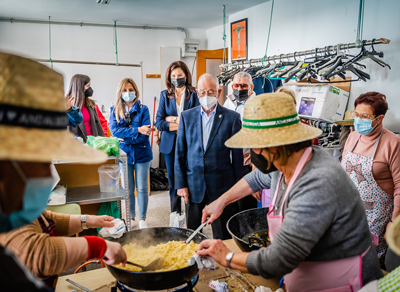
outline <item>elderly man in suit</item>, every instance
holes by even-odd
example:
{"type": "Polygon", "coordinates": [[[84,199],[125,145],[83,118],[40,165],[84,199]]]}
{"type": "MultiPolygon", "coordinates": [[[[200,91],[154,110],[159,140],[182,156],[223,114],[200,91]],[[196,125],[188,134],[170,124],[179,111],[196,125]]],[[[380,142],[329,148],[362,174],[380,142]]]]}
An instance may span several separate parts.
{"type": "MultiPolygon", "coordinates": [[[[243,151],[239,149],[231,149],[226,147],[224,143],[242,128],[240,115],[219,105],[218,100],[221,94],[217,79],[210,74],[206,73],[199,78],[197,93],[200,105],[184,112],[181,115],[177,139],[175,161],[175,186],[178,191],[178,195],[185,199],[186,209],[187,227],[194,230],[201,224],[202,210],[205,206],[218,198],[243,177],[243,151]]],[[[217,239],[227,239],[231,237],[226,228],[226,224],[229,218],[238,212],[238,205],[235,203],[228,206],[217,220],[212,223],[213,237],[217,239]]]]}

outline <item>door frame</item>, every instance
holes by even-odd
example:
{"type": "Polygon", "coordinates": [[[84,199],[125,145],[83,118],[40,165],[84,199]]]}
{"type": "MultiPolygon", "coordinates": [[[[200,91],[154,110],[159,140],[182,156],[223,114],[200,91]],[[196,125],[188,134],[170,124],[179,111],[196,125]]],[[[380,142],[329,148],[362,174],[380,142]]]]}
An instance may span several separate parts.
{"type": "MultiPolygon", "coordinates": [[[[223,59],[223,55],[224,49],[219,49],[215,50],[199,50],[197,51],[196,76],[197,81],[202,74],[206,73],[206,60],[209,59],[223,59]]],[[[228,59],[228,48],[226,48],[225,51],[225,55],[228,59]]]]}

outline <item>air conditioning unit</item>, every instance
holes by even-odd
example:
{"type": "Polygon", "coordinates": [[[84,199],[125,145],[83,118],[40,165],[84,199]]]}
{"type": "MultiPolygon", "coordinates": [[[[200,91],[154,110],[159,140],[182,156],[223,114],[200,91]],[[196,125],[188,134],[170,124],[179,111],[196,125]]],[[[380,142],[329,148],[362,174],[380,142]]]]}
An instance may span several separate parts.
{"type": "Polygon", "coordinates": [[[109,4],[111,1],[112,0],[96,0],[98,4],[109,4]]]}
{"type": "Polygon", "coordinates": [[[200,40],[194,39],[183,39],[182,42],[182,57],[195,57],[198,50],[199,50],[200,40]]]}

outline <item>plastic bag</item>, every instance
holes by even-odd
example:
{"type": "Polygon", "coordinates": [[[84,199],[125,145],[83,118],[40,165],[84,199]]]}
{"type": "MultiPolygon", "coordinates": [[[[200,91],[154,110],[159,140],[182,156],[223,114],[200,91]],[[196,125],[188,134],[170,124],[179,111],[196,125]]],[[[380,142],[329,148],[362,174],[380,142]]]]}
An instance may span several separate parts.
{"type": "Polygon", "coordinates": [[[106,153],[110,156],[113,155],[117,157],[119,155],[119,151],[120,147],[119,146],[119,142],[118,138],[114,137],[88,136],[87,139],[87,144],[93,148],[101,150],[106,153]]]}
{"type": "Polygon", "coordinates": [[[216,268],[215,260],[212,258],[208,256],[200,256],[197,254],[195,254],[192,258],[187,261],[188,264],[191,265],[197,264],[199,270],[205,269],[206,270],[215,270],[216,268]]]}
{"type": "Polygon", "coordinates": [[[99,232],[99,233],[102,237],[106,237],[119,238],[124,234],[126,228],[124,222],[120,219],[115,219],[111,222],[114,223],[114,227],[103,227],[99,232]]]}
{"type": "Polygon", "coordinates": [[[185,212],[182,212],[182,215],[179,215],[176,211],[170,214],[170,220],[169,227],[185,228],[185,212]]]}
{"type": "MultiPolygon", "coordinates": [[[[101,216],[102,215],[107,215],[112,217],[115,219],[119,219],[120,217],[120,212],[116,201],[112,201],[114,202],[108,202],[102,203],[97,214],[97,215],[101,216]]],[[[97,228],[97,232],[100,232],[100,229],[102,228],[97,228]]]]}

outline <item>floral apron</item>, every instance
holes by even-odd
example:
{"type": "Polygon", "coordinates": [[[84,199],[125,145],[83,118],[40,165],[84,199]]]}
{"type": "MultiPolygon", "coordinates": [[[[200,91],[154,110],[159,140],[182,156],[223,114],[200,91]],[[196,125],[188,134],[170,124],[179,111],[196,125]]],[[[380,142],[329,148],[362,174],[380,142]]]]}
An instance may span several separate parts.
{"type": "Polygon", "coordinates": [[[365,156],[352,153],[361,136],[360,136],[341,162],[342,167],[348,174],[359,191],[361,199],[365,208],[370,231],[371,231],[373,238],[373,242],[376,248],[381,264],[383,263],[384,257],[387,250],[388,246],[384,238],[386,227],[390,221],[392,216],[394,203],[394,197],[382,190],[376,182],[373,176],[372,169],[373,162],[376,151],[383,132],[383,130],[375,143],[371,156],[365,156]]]}

